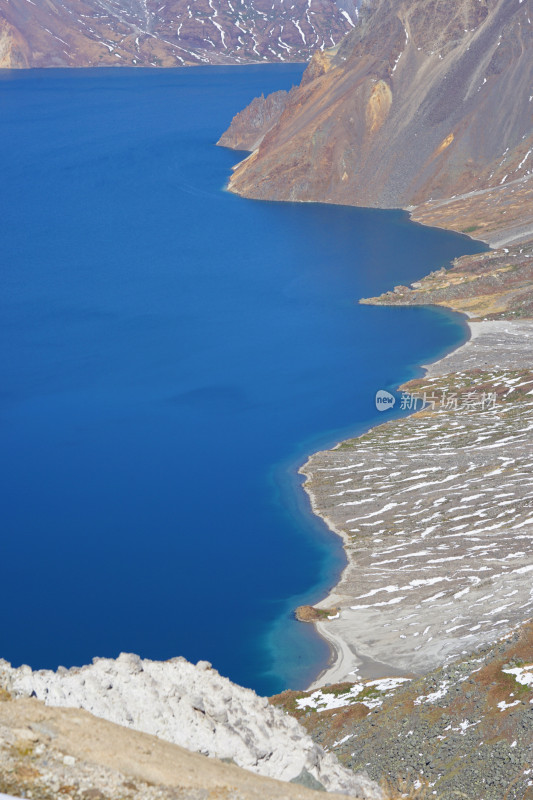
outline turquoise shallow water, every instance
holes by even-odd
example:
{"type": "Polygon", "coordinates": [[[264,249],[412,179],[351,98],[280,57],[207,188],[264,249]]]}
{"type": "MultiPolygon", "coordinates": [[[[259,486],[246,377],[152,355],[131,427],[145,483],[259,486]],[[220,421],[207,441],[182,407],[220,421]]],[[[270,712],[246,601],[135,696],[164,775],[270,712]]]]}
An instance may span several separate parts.
{"type": "Polygon", "coordinates": [[[411,281],[460,254],[480,249],[468,239],[410,224],[405,214],[328,206],[250,202],[222,190],[237,155],[213,145],[232,117],[252,96],[298,82],[301,66],[159,70],[94,70],[0,73],[0,154],[2,218],[0,435],[2,503],[0,581],[11,608],[0,624],[0,654],[14,663],[43,667],[69,666],[127,650],[158,660],[178,655],[211,661],[222,673],[265,694],[308,683],[328,659],[327,649],[309,627],[295,624],[290,611],[298,602],[317,600],[334,582],[344,561],[340,545],[310,513],[295,470],[309,452],[377,422],[374,394],[417,373],[418,366],[459,343],[465,332],[456,315],[424,309],[385,309],[357,306],[356,299],[411,281]]]}

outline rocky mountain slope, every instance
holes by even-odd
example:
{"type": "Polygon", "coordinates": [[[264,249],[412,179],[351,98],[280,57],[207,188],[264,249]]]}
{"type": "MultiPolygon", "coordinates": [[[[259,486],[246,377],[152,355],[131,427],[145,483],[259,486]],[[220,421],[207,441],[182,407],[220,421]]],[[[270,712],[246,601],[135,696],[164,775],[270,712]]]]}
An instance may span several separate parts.
{"type": "Polygon", "coordinates": [[[403,791],[422,800],[431,798],[481,800],[531,800],[533,794],[533,626],[530,622],[492,646],[485,646],[472,655],[463,656],[450,665],[411,682],[378,681],[364,685],[339,684],[309,693],[285,692],[272,701],[293,713],[310,732],[315,740],[337,754],[342,762],[354,770],[364,766],[375,780],[388,782],[393,791],[403,791]]]}
{"type": "MultiPolygon", "coordinates": [[[[533,0],[376,0],[363,13],[357,26],[335,51],[315,57],[299,88],[289,95],[258,145],[253,131],[247,143],[255,148],[253,154],[234,170],[229,189],[246,196],[263,199],[318,201],[381,207],[409,207],[466,193],[474,193],[508,185],[530,177],[533,167],[532,97],[533,73],[533,0]]],[[[236,118],[230,132],[243,142],[248,132],[246,118],[236,118]]],[[[435,208],[432,222],[438,224],[439,214],[435,208]]],[[[520,208],[512,212],[520,219],[520,208]]]]}
{"type": "Polygon", "coordinates": [[[0,68],[107,66],[175,66],[201,64],[235,64],[274,61],[307,61],[314,49],[334,46],[354,25],[357,18],[356,0],[210,0],[70,0],[0,0],[0,68]]]}
{"type": "Polygon", "coordinates": [[[261,775],[287,781],[306,781],[310,785],[359,797],[380,797],[378,789],[362,775],[356,775],[340,766],[335,758],[316,745],[295,720],[269,705],[266,700],[220,676],[206,661],[195,666],[180,658],[165,662],[148,661],[130,654],[123,654],[117,659],[96,659],[92,665],[66,670],[33,672],[28,666],[14,669],[5,661],[0,662],[0,686],[16,697],[34,697],[54,707],[83,708],[98,717],[149,734],[207,756],[230,760],[239,766],[261,775]]]}

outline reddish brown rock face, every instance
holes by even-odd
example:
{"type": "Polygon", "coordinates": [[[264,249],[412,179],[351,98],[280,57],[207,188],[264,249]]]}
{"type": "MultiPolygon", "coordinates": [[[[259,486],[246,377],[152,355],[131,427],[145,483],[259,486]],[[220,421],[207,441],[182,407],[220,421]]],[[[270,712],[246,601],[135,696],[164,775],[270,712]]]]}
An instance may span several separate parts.
{"type": "Polygon", "coordinates": [[[352,29],[357,17],[353,0],[199,0],[55,0],[0,0],[0,66],[22,67],[138,65],[147,66],[174,66],[198,64],[233,64],[274,61],[307,61],[315,49],[334,46],[352,29]]]}
{"type": "Polygon", "coordinates": [[[252,151],[256,149],[266,134],[278,120],[286,104],[289,93],[285,91],[280,91],[271,94],[267,97],[262,96],[253,100],[245,109],[235,116],[230,127],[222,136],[218,143],[221,146],[237,150],[247,150],[252,151]]]}
{"type": "Polygon", "coordinates": [[[308,70],[300,88],[293,91],[254,155],[235,171],[229,187],[235,192],[260,199],[309,200],[382,207],[406,207],[528,178],[533,172],[533,102],[533,0],[375,0],[364,13],[360,23],[330,55],[328,70],[308,70]]]}
{"type": "Polygon", "coordinates": [[[19,68],[23,68],[28,66],[28,55],[26,43],[15,28],[9,24],[6,20],[0,19],[0,69],[19,68]]]}

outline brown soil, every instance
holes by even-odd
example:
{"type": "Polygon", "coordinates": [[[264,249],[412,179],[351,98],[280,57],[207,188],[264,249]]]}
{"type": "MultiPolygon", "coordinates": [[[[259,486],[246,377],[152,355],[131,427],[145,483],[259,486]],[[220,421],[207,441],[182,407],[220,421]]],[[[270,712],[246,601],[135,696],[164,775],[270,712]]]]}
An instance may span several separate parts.
{"type": "Polygon", "coordinates": [[[33,699],[10,699],[4,691],[0,703],[0,792],[42,800],[61,797],[65,800],[103,800],[107,799],[138,800],[204,800],[218,798],[226,800],[262,800],[266,797],[282,800],[311,800],[317,793],[294,784],[288,784],[262,777],[215,759],[196,754],[152,736],[134,731],[97,718],[82,710],[50,708],[33,699]]]}

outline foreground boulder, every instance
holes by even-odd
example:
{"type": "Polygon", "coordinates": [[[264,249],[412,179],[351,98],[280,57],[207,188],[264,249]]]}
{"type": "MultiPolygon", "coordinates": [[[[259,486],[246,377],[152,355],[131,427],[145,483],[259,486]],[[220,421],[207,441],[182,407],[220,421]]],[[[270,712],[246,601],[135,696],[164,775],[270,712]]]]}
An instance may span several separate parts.
{"type": "Polygon", "coordinates": [[[57,671],[33,671],[27,665],[14,670],[6,661],[0,661],[0,684],[16,697],[36,697],[48,706],[82,708],[101,718],[150,734],[204,755],[231,760],[239,766],[262,775],[286,781],[304,782],[308,786],[319,784],[327,790],[364,798],[380,798],[379,787],[364,776],[354,774],[341,766],[333,755],[327,753],[313,741],[296,720],[269,705],[268,701],[220,676],[206,661],[194,666],[181,657],[164,662],[144,660],[135,655],[122,653],[117,659],[95,659],[92,665],[68,670],[61,668],[57,671]]]}
{"type": "MultiPolygon", "coordinates": [[[[0,692],[0,800],[6,796],[41,800],[176,800],[320,800],[316,793],[298,784],[281,782],[251,772],[213,758],[207,758],[152,736],[98,718],[81,709],[47,707],[35,698],[15,698],[0,692]]],[[[349,800],[344,795],[330,795],[331,800],[349,800]]]]}

